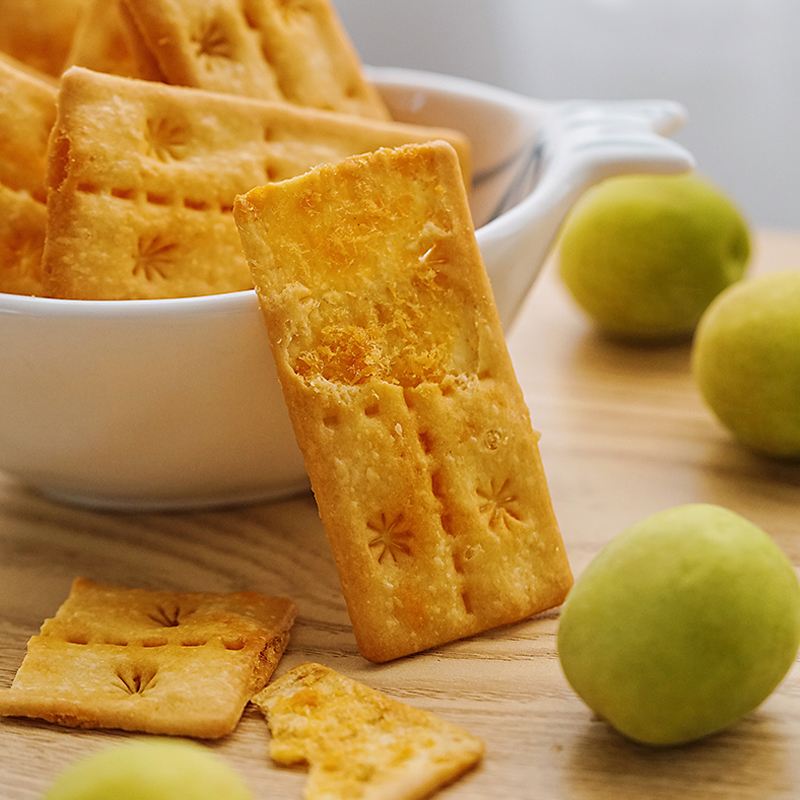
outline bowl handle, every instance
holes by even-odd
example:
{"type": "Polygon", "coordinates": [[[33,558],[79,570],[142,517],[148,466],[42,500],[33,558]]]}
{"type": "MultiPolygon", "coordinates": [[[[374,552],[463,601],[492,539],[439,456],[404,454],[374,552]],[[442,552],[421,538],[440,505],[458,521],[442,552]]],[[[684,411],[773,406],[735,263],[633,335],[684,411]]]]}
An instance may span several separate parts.
{"type": "Polygon", "coordinates": [[[695,168],[694,158],[684,147],[666,137],[682,125],[686,117],[685,109],[678,103],[660,100],[610,102],[592,101],[570,101],[552,104],[531,145],[523,168],[482,232],[485,246],[490,249],[503,239],[524,238],[528,256],[525,263],[508,264],[508,274],[493,276],[493,282],[502,287],[498,304],[504,326],[510,324],[532,285],[541,265],[552,247],[562,224],[575,203],[588,188],[609,177],[633,173],[678,174],[695,168]]]}
{"type": "Polygon", "coordinates": [[[552,114],[539,133],[539,142],[548,163],[535,192],[569,197],[574,200],[592,185],[606,178],[622,174],[641,173],[677,174],[695,167],[694,158],[685,148],[667,137],[681,127],[686,118],[686,112],[680,104],[671,101],[647,100],[643,101],[600,102],[572,101],[554,105],[552,114]]]}

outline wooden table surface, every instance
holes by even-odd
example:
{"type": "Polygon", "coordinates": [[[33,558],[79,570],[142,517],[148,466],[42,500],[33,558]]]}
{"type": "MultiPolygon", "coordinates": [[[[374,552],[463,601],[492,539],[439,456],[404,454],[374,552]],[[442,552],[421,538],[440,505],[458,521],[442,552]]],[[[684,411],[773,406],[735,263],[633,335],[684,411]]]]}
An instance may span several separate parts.
{"type": "MultiPolygon", "coordinates": [[[[756,711],[724,733],[687,747],[655,750],[623,740],[589,712],[564,681],[555,652],[556,612],[383,666],[368,665],[357,653],[326,540],[311,495],[231,510],[165,514],[113,514],[54,504],[0,475],[0,686],[8,686],[23,657],[27,640],[67,596],[72,579],[79,575],[104,583],[181,590],[224,591],[247,590],[293,597],[301,611],[277,674],[308,659],[322,662],[407,702],[435,711],[486,739],[487,753],[481,766],[439,794],[443,798],[566,798],[584,800],[632,798],[785,798],[800,796],[800,673],[797,664],[777,691],[756,711]]],[[[592,331],[559,284],[551,262],[537,284],[508,340],[535,426],[542,431],[541,449],[553,500],[574,570],[578,575],[600,547],[632,522],[663,508],[699,501],[725,505],[765,528],[800,568],[800,466],[766,461],[736,445],[705,408],[688,373],[689,345],[639,349],[606,342],[592,331]]],[[[10,800],[39,797],[55,774],[75,759],[129,737],[122,732],[69,730],[33,720],[0,720],[0,797],[10,800]]],[[[269,733],[261,713],[249,706],[235,732],[211,745],[245,775],[258,799],[301,798],[304,773],[274,766],[267,753],[269,733]]],[[[758,238],[753,272],[800,267],[800,234],[763,232],[758,238]]]]}

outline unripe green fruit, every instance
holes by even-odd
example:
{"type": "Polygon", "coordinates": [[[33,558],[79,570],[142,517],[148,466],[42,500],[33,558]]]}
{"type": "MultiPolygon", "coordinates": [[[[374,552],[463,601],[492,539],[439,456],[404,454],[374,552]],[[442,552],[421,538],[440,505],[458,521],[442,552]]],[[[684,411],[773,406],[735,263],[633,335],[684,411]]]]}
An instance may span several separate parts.
{"type": "Polygon", "coordinates": [[[696,174],[676,176],[638,175],[611,178],[589,191],[573,210],[564,225],[559,251],[560,276],[577,303],[603,332],[622,339],[656,343],[690,336],[707,305],[721,291],[742,277],[749,262],[751,249],[748,228],[739,211],[723,193],[696,174]]]}
{"type": "Polygon", "coordinates": [[[692,356],[692,371],[703,398],[722,423],[742,442],[769,455],[800,460],[800,270],[770,274],[743,281],[722,293],[711,305],[701,319],[693,345],[692,356]]]}
{"type": "Polygon", "coordinates": [[[61,774],[44,796],[44,800],[144,800],[253,800],[252,794],[236,771],[207,747],[187,740],[154,738],[137,740],[118,746],[110,747],[74,764],[61,774]]]}
{"type": "Polygon", "coordinates": [[[734,512],[713,505],[693,504],[660,512],[635,524],[610,542],[579,577],[562,610],[558,633],[558,653],[567,681],[588,706],[625,736],[647,744],[666,745],[688,742],[721,730],[756,708],[778,686],[795,659],[800,641],[800,586],[790,562],[766,533],[734,512]]]}

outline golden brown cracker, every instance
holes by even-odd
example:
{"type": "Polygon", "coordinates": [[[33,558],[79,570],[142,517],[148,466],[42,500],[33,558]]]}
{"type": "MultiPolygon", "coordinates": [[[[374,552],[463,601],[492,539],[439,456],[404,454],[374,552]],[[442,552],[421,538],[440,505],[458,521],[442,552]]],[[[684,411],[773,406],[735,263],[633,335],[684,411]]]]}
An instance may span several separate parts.
{"type": "Polygon", "coordinates": [[[126,39],[130,49],[131,58],[136,68],[135,75],[143,79],[168,83],[154,55],[150,50],[142,34],[133,18],[125,0],[117,0],[118,9],[120,21],[126,33],[126,39]]]}
{"type": "Polygon", "coordinates": [[[47,221],[45,179],[45,168],[48,139],[56,115],[56,85],[50,78],[6,55],[0,55],[0,292],[23,294],[41,294],[43,290],[41,279],[41,261],[47,221]]]}
{"type": "Polygon", "coordinates": [[[60,75],[64,67],[65,60],[70,49],[75,30],[88,0],[7,0],[0,4],[0,50],[33,67],[52,76],[60,75]]]}
{"type": "Polygon", "coordinates": [[[134,299],[208,294],[252,288],[252,281],[231,212],[235,196],[265,182],[294,176],[314,165],[385,145],[447,136],[460,150],[467,171],[470,147],[461,133],[375,120],[131,79],[74,68],[63,75],[49,161],[49,218],[43,265],[49,294],[59,297],[87,299],[134,299]]]}
{"type": "Polygon", "coordinates": [[[287,644],[296,609],[291,600],[245,592],[228,594],[152,591],[98,585],[84,579],[75,580],[71,594],[53,618],[45,621],[39,635],[31,638],[25,657],[9,689],[0,690],[1,715],[33,717],[72,727],[109,728],[216,739],[234,729],[247,702],[267,683],[287,644]]]}
{"type": "Polygon", "coordinates": [[[9,57],[0,55],[0,184],[14,190],[25,190],[42,203],[46,200],[45,181],[46,154],[49,136],[56,117],[56,101],[57,85],[46,76],[35,72],[9,57]]]}
{"type": "Polygon", "coordinates": [[[0,292],[15,294],[40,295],[44,292],[41,270],[41,266],[47,219],[47,210],[44,204],[32,198],[28,192],[16,191],[0,185],[0,292]]]}
{"type": "Polygon", "coordinates": [[[158,80],[161,74],[141,67],[135,42],[131,38],[134,34],[133,28],[124,21],[122,7],[122,0],[88,0],[82,17],[75,31],[70,51],[66,58],[65,69],[70,66],[79,66],[105,73],[151,80],[158,80]]]}
{"type": "Polygon", "coordinates": [[[382,119],[389,119],[389,113],[379,95],[363,75],[360,61],[329,0],[178,0],[125,0],[131,18],[138,29],[140,42],[148,49],[168,83],[232,93],[382,119]]]}
{"type": "Polygon", "coordinates": [[[535,433],[502,334],[489,282],[477,245],[455,152],[444,142],[379,151],[315,169],[295,179],[255,189],[237,201],[235,214],[254,278],[286,400],[330,542],[359,647],[365,658],[382,662],[530,616],[563,602],[572,578],[544,476],[535,433]]]}
{"type": "Polygon", "coordinates": [[[310,663],[292,669],[267,687],[252,700],[266,715],[272,735],[269,755],[282,765],[310,764],[310,771],[304,794],[305,800],[330,800],[352,798],[375,800],[415,800],[426,797],[473,767],[482,757],[485,747],[481,739],[434,714],[403,703],[321,665],[310,663]]]}

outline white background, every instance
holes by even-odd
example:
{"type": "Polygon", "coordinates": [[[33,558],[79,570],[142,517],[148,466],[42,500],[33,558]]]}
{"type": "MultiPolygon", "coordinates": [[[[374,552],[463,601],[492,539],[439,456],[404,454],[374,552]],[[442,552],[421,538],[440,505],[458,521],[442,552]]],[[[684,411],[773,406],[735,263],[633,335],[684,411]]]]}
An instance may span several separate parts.
{"type": "Polygon", "coordinates": [[[698,162],[698,169],[728,192],[755,226],[800,229],[800,0],[334,0],[337,10],[364,62],[376,65],[413,67],[472,78],[544,99],[606,99],[663,98],[680,101],[688,110],[688,123],[675,138],[692,151],[698,162]]]}

